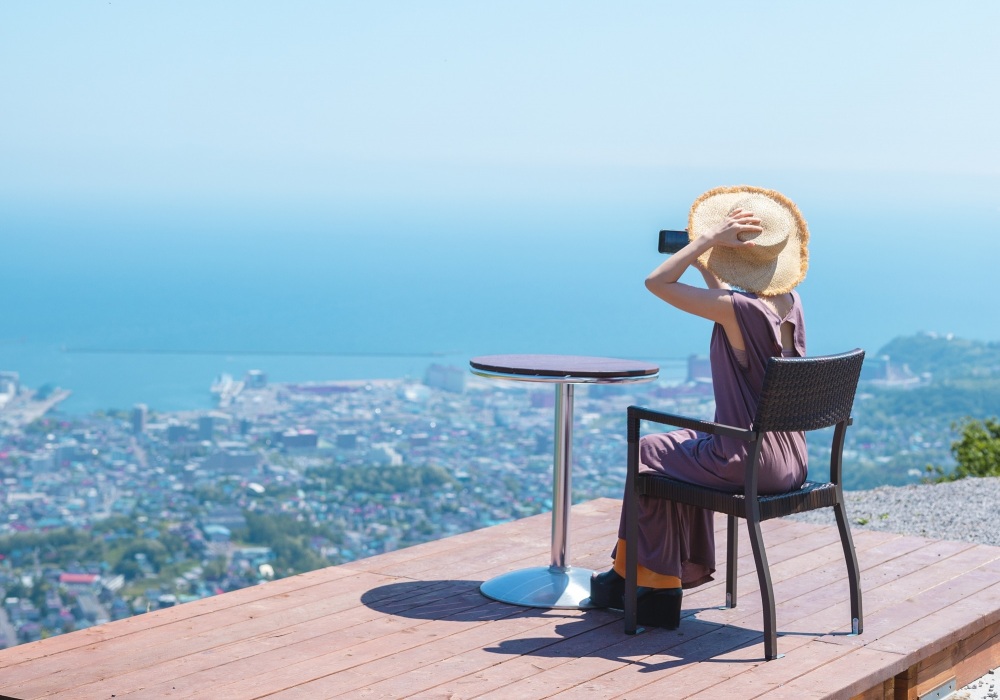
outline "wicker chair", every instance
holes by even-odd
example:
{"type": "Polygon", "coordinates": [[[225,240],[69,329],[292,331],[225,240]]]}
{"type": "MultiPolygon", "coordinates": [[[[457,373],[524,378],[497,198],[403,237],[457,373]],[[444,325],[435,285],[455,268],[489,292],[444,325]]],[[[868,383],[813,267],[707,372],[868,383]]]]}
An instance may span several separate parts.
{"type": "Polygon", "coordinates": [[[625,503],[626,535],[625,633],[634,634],[637,630],[637,548],[638,532],[637,497],[643,495],[692,505],[728,514],[727,545],[726,607],[737,606],[737,518],[746,518],[759,581],[763,607],[765,656],[768,661],[778,657],[773,590],[759,523],[765,520],[824,507],[833,507],[846,559],[851,601],[852,634],[863,631],[859,568],[845,512],[841,481],[843,445],[865,352],[860,349],[838,355],[804,358],[771,358],[767,366],[759,405],[751,429],[746,429],[672,415],[635,406],[628,407],[628,467],[625,503]],[[643,420],[746,440],[750,445],[750,455],[745,467],[745,492],[729,493],[638,471],[640,424],[643,420]],[[777,495],[758,496],[758,463],[764,433],[776,431],[809,431],[834,426],[829,482],[806,481],[798,491],[777,495]]]}

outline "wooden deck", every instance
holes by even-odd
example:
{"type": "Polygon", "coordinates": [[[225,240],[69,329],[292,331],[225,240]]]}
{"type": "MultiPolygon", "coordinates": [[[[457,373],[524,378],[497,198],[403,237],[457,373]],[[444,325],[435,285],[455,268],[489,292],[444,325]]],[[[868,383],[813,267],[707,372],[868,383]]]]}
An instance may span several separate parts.
{"type": "MultiPolygon", "coordinates": [[[[19,699],[178,698],[313,700],[332,697],[503,698],[758,698],[919,698],[952,678],[960,687],[1000,664],[1000,548],[856,530],[864,594],[865,632],[850,637],[846,578],[836,528],[770,520],[763,529],[775,583],[780,659],[764,663],[759,594],[748,543],[742,542],[738,608],[718,609],[724,598],[722,561],[716,582],[685,594],[683,623],[678,631],[653,630],[631,638],[623,634],[620,612],[528,610],[487,600],[478,593],[479,582],[498,573],[547,563],[550,517],[546,514],[13,648],[0,652],[0,696],[19,699]]],[[[571,559],[575,565],[604,570],[617,525],[619,501],[601,499],[572,508],[571,559]]],[[[724,520],[718,519],[718,543],[724,544],[724,520]]]]}

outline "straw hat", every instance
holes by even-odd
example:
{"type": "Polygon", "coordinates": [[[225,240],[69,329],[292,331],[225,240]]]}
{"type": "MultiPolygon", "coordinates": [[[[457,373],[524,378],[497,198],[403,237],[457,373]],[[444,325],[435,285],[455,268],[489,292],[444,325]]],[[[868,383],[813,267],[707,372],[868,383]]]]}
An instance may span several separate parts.
{"type": "Polygon", "coordinates": [[[795,204],[783,195],[775,191],[749,186],[715,188],[701,195],[693,204],[689,214],[688,231],[691,240],[708,232],[736,208],[750,211],[761,220],[762,233],[740,233],[740,240],[754,240],[755,246],[736,248],[715,246],[698,259],[722,281],[749,292],[767,296],[787,293],[800,283],[805,276],[808,266],[808,248],[809,232],[805,221],[795,204]]]}

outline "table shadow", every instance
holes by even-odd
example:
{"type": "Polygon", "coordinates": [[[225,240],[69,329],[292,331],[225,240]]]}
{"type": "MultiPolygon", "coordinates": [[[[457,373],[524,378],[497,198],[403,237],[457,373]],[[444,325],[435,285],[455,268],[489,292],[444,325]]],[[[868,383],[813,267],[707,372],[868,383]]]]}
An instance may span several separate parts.
{"type": "Polygon", "coordinates": [[[622,612],[610,610],[565,611],[512,605],[488,599],[479,592],[481,581],[459,580],[394,582],[368,590],[361,597],[362,604],[379,613],[421,620],[443,620],[463,622],[488,622],[514,617],[563,620],[551,628],[551,633],[540,636],[513,637],[482,649],[487,652],[513,656],[524,655],[547,658],[570,658],[595,657],[636,665],[641,672],[655,672],[696,662],[753,664],[764,661],[762,633],[757,630],[701,620],[696,615],[707,608],[688,608],[684,610],[680,628],[676,630],[651,628],[640,634],[631,636],[624,634],[622,612]],[[760,647],[760,657],[731,659],[732,652],[755,646],[760,647]]]}

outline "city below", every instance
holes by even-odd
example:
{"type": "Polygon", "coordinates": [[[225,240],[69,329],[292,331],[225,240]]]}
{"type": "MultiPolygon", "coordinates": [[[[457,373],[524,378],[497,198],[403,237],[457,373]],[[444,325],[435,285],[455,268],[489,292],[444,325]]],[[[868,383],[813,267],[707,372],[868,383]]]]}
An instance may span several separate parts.
{"type": "MultiPolygon", "coordinates": [[[[0,500],[4,505],[0,535],[0,649],[176,604],[546,511],[551,509],[554,393],[551,387],[476,378],[463,368],[433,365],[422,381],[385,380],[274,384],[259,370],[238,379],[222,376],[211,387],[218,405],[214,410],[164,413],[142,406],[78,417],[59,414],[58,405],[70,392],[50,387],[35,391],[20,385],[16,372],[0,372],[0,500]]],[[[714,413],[714,403],[706,358],[690,358],[687,381],[674,385],[580,386],[575,395],[573,502],[621,496],[625,470],[625,408],[632,403],[707,418],[714,413]]],[[[846,460],[876,469],[921,436],[884,433],[865,437],[864,457],[849,443],[846,460]]],[[[870,384],[913,386],[923,381],[880,360],[866,365],[870,384]]],[[[829,453],[809,445],[811,464],[825,464],[829,453]]]]}

